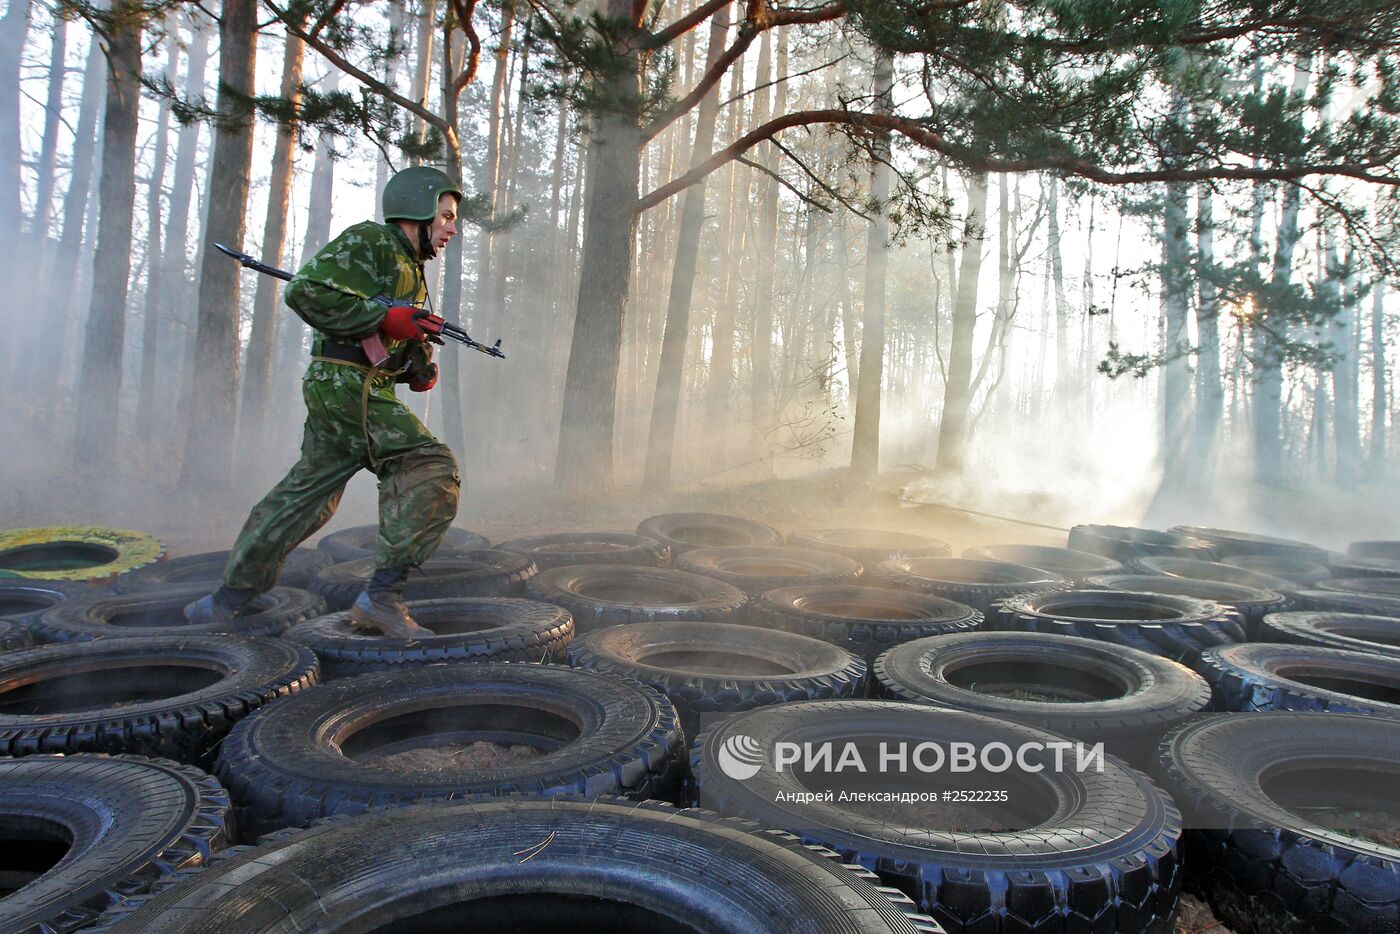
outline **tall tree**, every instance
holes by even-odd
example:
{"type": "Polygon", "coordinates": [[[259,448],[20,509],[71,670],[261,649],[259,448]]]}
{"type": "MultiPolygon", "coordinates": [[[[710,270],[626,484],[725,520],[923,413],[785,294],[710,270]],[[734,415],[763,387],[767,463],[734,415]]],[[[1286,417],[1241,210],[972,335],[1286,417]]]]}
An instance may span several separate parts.
{"type": "MultiPolygon", "coordinates": [[[[244,372],[239,420],[239,445],[252,456],[259,457],[264,449],[267,424],[267,403],[271,393],[275,345],[276,322],[278,315],[279,279],[262,275],[257,281],[244,372]]],[[[300,128],[295,119],[279,123],[273,147],[273,160],[261,250],[263,263],[282,266],[299,132],[300,128]]],[[[300,103],[305,44],[290,32],[285,39],[280,93],[295,109],[300,103]]]]}
{"type": "Polygon", "coordinates": [[[33,0],[10,0],[5,14],[0,19],[0,230],[17,231],[21,229],[20,184],[21,150],[20,145],[20,74],[21,58],[31,22],[33,0]]]}
{"type": "MultiPolygon", "coordinates": [[[[137,420],[143,435],[147,436],[156,419],[158,348],[158,336],[164,308],[163,214],[165,172],[168,158],[168,141],[171,105],[169,101],[161,98],[155,133],[155,153],[147,187],[147,223],[146,288],[143,314],[137,420]]],[[[167,25],[165,32],[165,83],[173,85],[176,75],[178,56],[177,33],[167,25]]]]}
{"type": "MultiPolygon", "coordinates": [[[[224,481],[229,477],[238,396],[240,267],[216,250],[205,249],[200,271],[193,371],[197,385],[189,400],[189,426],[181,479],[191,485],[205,481],[224,481]]],[[[246,223],[246,208],[253,152],[253,118],[246,102],[253,94],[256,59],[257,0],[224,0],[220,18],[219,119],[215,131],[204,238],[205,243],[222,243],[242,251],[246,223]]]]}
{"type": "MultiPolygon", "coordinates": [[[[886,289],[889,225],[884,206],[889,197],[891,178],[889,133],[876,136],[870,182],[870,201],[881,206],[870,221],[867,234],[861,347],[859,368],[860,382],[856,396],[851,468],[855,475],[868,478],[878,473],[880,437],[881,389],[884,376],[886,289]]],[[[889,54],[879,54],[876,59],[873,78],[874,108],[877,113],[892,113],[893,64],[889,54]]],[[[940,457],[945,442],[940,437],[940,457]]],[[[980,244],[974,244],[973,251],[980,250],[980,244]]]]}
{"type": "Polygon", "coordinates": [[[131,240],[135,190],[135,166],[142,53],[143,12],[138,0],[118,0],[109,13],[93,14],[105,37],[108,74],[102,138],[102,162],[99,183],[100,210],[93,275],[94,281],[85,334],[76,437],[79,462],[85,466],[106,461],[115,445],[122,378],[122,357],[131,256],[131,240]]]}
{"type": "MultiPolygon", "coordinates": [[[[690,331],[690,316],[705,209],[706,185],[703,181],[685,192],[671,280],[651,416],[645,471],[645,484],[654,488],[664,488],[670,485],[684,359],[690,331]]],[[[706,156],[713,147],[719,106],[719,88],[717,84],[703,98],[697,114],[695,138],[691,153],[691,163],[706,156]]],[[[715,63],[722,53],[729,29],[728,10],[721,10],[711,19],[706,58],[707,63],[715,63]]]]}
{"type": "MultiPolygon", "coordinates": [[[[938,436],[938,448],[935,466],[941,472],[955,473],[961,471],[964,461],[972,400],[973,344],[977,315],[978,285],[982,260],[982,242],[986,229],[987,178],[984,173],[975,173],[968,179],[968,205],[963,234],[956,298],[953,309],[952,330],[948,355],[944,397],[938,436]]],[[[863,355],[862,371],[867,365],[863,355]]]]}

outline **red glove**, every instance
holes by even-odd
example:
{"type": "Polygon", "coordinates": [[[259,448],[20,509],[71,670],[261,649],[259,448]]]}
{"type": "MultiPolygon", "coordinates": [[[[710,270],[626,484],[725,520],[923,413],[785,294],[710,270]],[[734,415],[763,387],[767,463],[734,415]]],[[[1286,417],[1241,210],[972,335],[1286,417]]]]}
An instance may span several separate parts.
{"type": "Polygon", "coordinates": [[[430,375],[425,379],[414,379],[409,381],[409,387],[412,392],[425,392],[431,390],[436,384],[438,377],[438,368],[436,364],[430,364],[428,370],[430,375]]]}
{"type": "MultiPolygon", "coordinates": [[[[411,306],[395,306],[388,309],[379,327],[379,331],[393,340],[423,340],[429,332],[423,325],[424,319],[417,316],[425,313],[421,309],[411,306]]],[[[440,324],[436,330],[441,330],[440,324]]]]}

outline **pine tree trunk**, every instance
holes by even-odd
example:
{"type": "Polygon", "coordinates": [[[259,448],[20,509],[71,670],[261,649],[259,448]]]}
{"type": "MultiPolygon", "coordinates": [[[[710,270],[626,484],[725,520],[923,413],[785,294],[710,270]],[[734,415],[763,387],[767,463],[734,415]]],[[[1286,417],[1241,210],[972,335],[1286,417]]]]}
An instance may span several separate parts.
{"type": "MultiPolygon", "coordinates": [[[[253,314],[245,362],[239,422],[240,443],[252,462],[261,462],[266,443],[268,411],[267,404],[272,391],[277,319],[279,315],[280,281],[270,276],[258,276],[253,304],[253,314]]],[[[274,144],[272,169],[261,247],[262,263],[279,267],[283,265],[289,207],[294,175],[299,127],[292,123],[279,124],[274,144]]],[[[290,32],[285,39],[280,93],[284,99],[299,105],[305,44],[290,32]]]]}
{"type": "MultiPolygon", "coordinates": [[[[663,335],[650,421],[644,482],[649,487],[661,490],[670,486],[684,359],[690,331],[690,316],[704,214],[707,185],[703,180],[685,191],[663,335]]],[[[720,92],[717,83],[699,104],[694,145],[691,157],[692,168],[701,163],[713,150],[720,92]]],[[[729,27],[728,10],[723,8],[711,18],[706,62],[713,63],[722,52],[729,27]]]]}
{"type": "Polygon", "coordinates": [[[1384,303],[1386,284],[1385,279],[1377,279],[1373,285],[1372,304],[1370,327],[1370,345],[1372,377],[1372,402],[1368,473],[1371,479],[1377,479],[1384,475],[1387,444],[1387,414],[1389,406],[1385,352],[1385,326],[1384,303]]]}
{"type": "MultiPolygon", "coordinates": [[[[891,170],[887,162],[890,152],[888,135],[876,140],[873,145],[874,164],[871,171],[870,200],[879,206],[869,225],[867,234],[860,361],[859,365],[860,381],[856,398],[851,461],[852,473],[858,478],[871,479],[878,473],[879,463],[881,401],[885,347],[885,320],[889,222],[884,212],[891,186],[891,170]]],[[[892,60],[886,53],[876,58],[873,80],[876,113],[892,112],[891,90],[893,79],[892,60]]]]}
{"type": "MultiPolygon", "coordinates": [[[[203,252],[198,291],[197,327],[194,345],[194,389],[189,400],[189,428],[181,477],[189,487],[204,482],[223,483],[229,478],[238,394],[239,354],[240,267],[218,251],[206,248],[203,252]]],[[[246,208],[253,153],[253,119],[242,102],[254,92],[257,14],[257,0],[224,0],[221,17],[218,109],[222,117],[215,130],[203,242],[208,245],[221,242],[241,252],[246,228],[246,208]]]]}
{"type": "MultiPolygon", "coordinates": [[[[625,53],[617,68],[605,79],[608,98],[619,102],[619,111],[598,116],[589,143],[590,181],[575,321],[567,370],[555,477],[557,486],[573,493],[609,491],[612,483],[614,407],[622,324],[626,312],[631,275],[630,262],[636,218],[641,140],[636,116],[630,110],[639,98],[639,63],[636,51],[625,53]]],[[[631,15],[631,0],[607,0],[606,15],[620,20],[631,15]]]]}
{"type": "Polygon", "coordinates": [[[1162,448],[1163,488],[1174,488],[1186,479],[1186,469],[1189,462],[1188,433],[1190,422],[1191,380],[1188,355],[1187,318],[1189,306],[1190,274],[1187,210],[1188,189],[1185,183],[1169,183],[1166,190],[1162,250],[1162,311],[1164,331],[1163,353],[1168,357],[1163,367],[1162,381],[1164,430],[1162,448]]]}
{"type": "Polygon", "coordinates": [[[1335,463],[1335,481],[1343,489],[1350,489],[1360,480],[1361,450],[1359,420],[1359,359],[1354,347],[1354,333],[1357,315],[1357,302],[1349,283],[1343,281],[1343,271],[1331,231],[1325,233],[1325,274],[1339,298],[1336,312],[1328,326],[1330,342],[1336,354],[1331,374],[1335,419],[1334,430],[1336,450],[1335,463]]]}
{"type": "MultiPolygon", "coordinates": [[[[155,154],[147,189],[147,271],[142,333],[137,422],[142,437],[151,438],[157,423],[157,400],[158,336],[165,309],[162,275],[164,268],[162,241],[163,220],[162,207],[164,178],[168,155],[169,103],[161,100],[155,135],[155,154]]],[[[166,62],[165,79],[173,86],[176,76],[179,47],[173,30],[166,35],[166,62]]]]}
{"type": "MultiPolygon", "coordinates": [[[[751,429],[754,448],[759,448],[774,423],[772,364],[774,313],[774,269],[776,254],[778,215],[777,181],[766,175],[757,176],[756,277],[753,298],[753,329],[750,336],[752,358],[751,411],[751,429]]],[[[755,81],[758,88],[771,82],[772,50],[771,46],[773,29],[762,33],[755,81]]],[[[773,112],[772,87],[757,91],[753,121],[757,126],[766,123],[773,112]]]]}
{"type": "MultiPolygon", "coordinates": [[[[720,190],[724,191],[721,220],[717,227],[717,247],[715,261],[719,267],[718,273],[711,276],[717,280],[717,297],[714,316],[706,395],[706,435],[710,441],[711,465],[717,468],[724,467],[732,423],[731,405],[733,400],[735,323],[737,316],[739,268],[747,226],[738,222],[742,203],[748,203],[748,182],[733,162],[725,168],[720,190]]],[[[742,58],[731,67],[728,99],[736,99],[742,91],[744,67],[742,58]]],[[[737,101],[729,109],[725,139],[731,141],[737,138],[742,103],[737,101]]]]}
{"type": "Polygon", "coordinates": [[[0,229],[12,232],[21,230],[20,186],[21,182],[20,111],[20,74],[22,53],[29,30],[32,11],[32,0],[10,0],[6,14],[0,18],[0,229]]]}
{"type": "Polygon", "coordinates": [[[44,292],[52,297],[59,314],[59,322],[49,338],[40,337],[35,345],[34,360],[52,361],[53,370],[63,376],[78,343],[76,336],[78,317],[75,267],[70,265],[61,271],[59,261],[79,255],[87,219],[96,150],[95,141],[98,115],[106,82],[105,58],[99,42],[91,41],[84,71],[84,82],[76,128],[69,183],[62,202],[61,213],[62,221],[56,260],[47,271],[42,281],[44,292]]]}
{"type": "MultiPolygon", "coordinates": [[[[335,173],[335,160],[331,157],[333,136],[322,131],[318,136],[311,175],[306,224],[297,267],[305,265],[331,238],[335,173]]],[[[305,343],[310,329],[294,314],[285,314],[283,318],[278,350],[276,373],[274,377],[275,398],[295,402],[300,400],[296,387],[305,366],[305,343]]],[[[338,87],[340,71],[332,66],[326,75],[324,92],[334,92],[338,87]]]]}
{"type": "MultiPolygon", "coordinates": [[[[1253,380],[1253,423],[1255,480],[1262,486],[1274,484],[1283,477],[1282,408],[1282,350],[1268,330],[1286,331],[1286,322],[1272,318],[1273,309],[1256,305],[1251,331],[1253,380]]],[[[1283,291],[1291,281],[1293,253],[1299,237],[1298,223],[1301,195],[1297,186],[1288,185],[1284,188],[1270,283],[1277,294],[1283,291]]],[[[1309,77],[1310,56],[1300,55],[1295,66],[1292,93],[1300,95],[1307,89],[1309,77]]]]}
{"type": "MultiPolygon", "coordinates": [[[[448,353],[439,357],[441,383],[445,383],[442,409],[444,440],[453,451],[461,464],[462,494],[467,493],[470,471],[463,462],[467,453],[461,389],[461,369],[463,353],[448,353]]],[[[454,237],[439,254],[442,265],[442,305],[439,314],[449,320],[459,320],[462,301],[463,273],[463,251],[461,237],[454,237]]],[[[459,97],[454,85],[455,74],[461,66],[454,54],[453,31],[450,18],[444,29],[442,48],[441,90],[442,112],[449,127],[460,127],[459,97]]],[[[457,136],[453,133],[444,135],[444,170],[454,178],[461,178],[461,152],[457,136]]]]}
{"type": "MultiPolygon", "coordinates": [[[[977,296],[982,258],[981,241],[985,234],[987,189],[985,174],[974,174],[969,179],[968,204],[958,276],[959,284],[952,316],[951,337],[935,467],[941,473],[956,474],[963,470],[971,402],[972,352],[977,313],[977,296]]],[[[863,355],[862,370],[867,366],[863,355]]]]}
{"type": "Polygon", "coordinates": [[[122,377],[122,357],[130,267],[141,64],[141,26],[135,0],[119,0],[107,38],[107,88],[102,135],[102,163],[99,184],[100,211],[93,271],[94,283],[87,321],[79,386],[76,456],[83,467],[107,462],[115,448],[122,377]]]}
{"type": "Polygon", "coordinates": [[[1059,177],[1051,174],[1047,208],[1048,232],[1048,246],[1051,268],[1051,279],[1054,297],[1056,371],[1051,390],[1058,411],[1063,414],[1072,414],[1072,403],[1068,396],[1071,391],[1073,376],[1071,372],[1069,345],[1069,305],[1066,293],[1061,244],[1061,235],[1059,201],[1059,177]]]}
{"type": "MultiPolygon", "coordinates": [[[[67,32],[67,20],[60,18],[55,23],[49,61],[49,74],[42,143],[36,170],[37,175],[35,208],[30,230],[47,255],[50,223],[55,182],[55,168],[66,71],[65,63],[67,32]]],[[[39,281],[44,278],[41,270],[39,281]]]]}
{"type": "Polygon", "coordinates": [[[1199,347],[1195,377],[1196,391],[1194,469],[1207,484],[1214,476],[1217,443],[1223,411],[1224,397],[1220,360],[1219,302],[1216,288],[1209,274],[1215,270],[1214,245],[1214,219],[1212,191],[1209,185],[1199,185],[1197,193],[1197,261],[1198,267],[1197,304],[1195,315],[1199,347]]]}
{"type": "MultiPolygon", "coordinates": [[[[163,253],[162,302],[167,311],[157,319],[158,345],[167,348],[162,368],[167,385],[189,387],[184,372],[187,368],[186,355],[179,351],[188,347],[188,335],[194,332],[190,309],[194,304],[194,276],[188,254],[188,234],[191,217],[199,217],[199,207],[192,206],[201,123],[197,121],[181,126],[177,135],[176,151],[163,253]]],[[[209,28],[202,16],[192,16],[189,20],[192,34],[188,49],[184,94],[192,98],[206,93],[205,75],[209,48],[209,28]]],[[[175,440],[178,401],[171,396],[183,397],[184,393],[162,393],[150,414],[166,427],[170,439],[175,440]]]]}
{"type": "MultiPolygon", "coordinates": [[[[436,0],[422,0],[422,9],[417,16],[417,29],[415,41],[417,53],[413,82],[413,99],[419,101],[427,100],[431,72],[434,46],[433,30],[436,14],[436,0]]],[[[417,145],[422,146],[425,140],[427,125],[420,117],[414,117],[415,130],[414,135],[417,145]]],[[[422,159],[415,153],[409,161],[413,164],[420,164],[422,159]]]]}

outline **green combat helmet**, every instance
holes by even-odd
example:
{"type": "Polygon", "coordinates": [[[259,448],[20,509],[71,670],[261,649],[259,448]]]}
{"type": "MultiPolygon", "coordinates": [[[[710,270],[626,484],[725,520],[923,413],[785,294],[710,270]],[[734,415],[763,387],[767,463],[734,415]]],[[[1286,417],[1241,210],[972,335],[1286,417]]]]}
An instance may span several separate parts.
{"type": "Polygon", "coordinates": [[[463,194],[458,185],[449,175],[439,169],[427,166],[413,166],[398,172],[387,182],[382,195],[382,213],[385,221],[402,220],[430,221],[436,216],[438,199],[444,194],[453,194],[460,204],[463,194]]]}

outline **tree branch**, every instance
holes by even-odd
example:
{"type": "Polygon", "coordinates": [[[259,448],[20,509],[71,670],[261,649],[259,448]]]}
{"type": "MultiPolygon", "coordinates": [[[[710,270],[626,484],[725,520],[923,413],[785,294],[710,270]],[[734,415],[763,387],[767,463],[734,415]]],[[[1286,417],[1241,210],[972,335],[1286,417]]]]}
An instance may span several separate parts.
{"type": "Polygon", "coordinates": [[[270,0],[265,0],[266,4],[282,22],[289,33],[295,35],[317,50],[320,54],[343,71],[355,78],[369,90],[399,105],[445,133],[452,130],[447,121],[421,104],[405,97],[383,82],[376,79],[348,61],[317,37],[311,35],[292,19],[289,15],[270,0]]]}
{"type": "Polygon", "coordinates": [[[314,37],[319,35],[322,30],[344,7],[346,0],[335,0],[332,4],[316,21],[313,25],[309,34],[314,37]]]}
{"type": "Polygon", "coordinates": [[[819,177],[800,159],[787,147],[782,144],[776,137],[770,138],[770,143],[782,152],[801,169],[813,182],[830,196],[856,215],[868,222],[872,221],[871,217],[864,213],[852,204],[834,188],[819,177]]]}
{"type": "Polygon", "coordinates": [[[690,31],[735,0],[708,0],[689,14],[674,22],[661,31],[652,34],[645,39],[641,47],[644,50],[659,48],[690,31]]]}
{"type": "Polygon", "coordinates": [[[468,42],[467,56],[462,69],[453,81],[453,93],[458,94],[474,80],[479,64],[481,43],[473,22],[474,13],[478,0],[452,0],[455,12],[468,42]]]}
{"type": "Polygon", "coordinates": [[[752,43],[763,31],[781,26],[819,23],[839,18],[846,13],[845,0],[835,0],[822,6],[809,9],[773,12],[760,0],[751,0],[745,19],[740,25],[738,38],[706,71],[695,87],[681,99],[642,128],[641,135],[644,143],[650,140],[699,103],[710,89],[722,79],[734,62],[738,60],[752,43]]]}
{"type": "Polygon", "coordinates": [[[1086,161],[1064,157],[1007,159],[968,152],[915,120],[894,115],[835,109],[793,112],[774,119],[754,129],[687,172],[640,198],[633,209],[639,214],[692,185],[763,140],[793,126],[840,125],[896,132],[921,146],[940,153],[970,172],[1011,173],[1055,171],[1105,184],[1121,185],[1160,182],[1195,182],[1214,179],[1236,181],[1294,181],[1312,175],[1334,175],[1400,187],[1400,176],[1373,174],[1376,163],[1338,163],[1275,168],[1244,166],[1218,166],[1213,168],[1112,171],[1086,161]]]}

